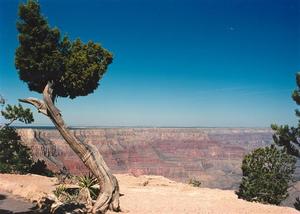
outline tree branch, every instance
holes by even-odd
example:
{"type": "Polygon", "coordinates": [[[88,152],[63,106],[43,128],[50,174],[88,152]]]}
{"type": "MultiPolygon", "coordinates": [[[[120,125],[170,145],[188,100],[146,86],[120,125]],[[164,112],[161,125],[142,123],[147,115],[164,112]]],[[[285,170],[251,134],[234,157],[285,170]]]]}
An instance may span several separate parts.
{"type": "Polygon", "coordinates": [[[17,120],[17,118],[13,118],[15,119],[11,119],[6,125],[7,126],[11,125],[13,122],[17,120]]]}
{"type": "Polygon", "coordinates": [[[18,120],[16,119],[11,119],[8,123],[4,124],[0,127],[0,131],[1,130],[5,127],[7,127],[12,124],[15,120],[18,120]]]}
{"type": "Polygon", "coordinates": [[[3,124],[0,128],[0,130],[4,129],[6,126],[6,124],[3,124]]]}
{"type": "Polygon", "coordinates": [[[40,100],[39,99],[30,97],[30,98],[23,99],[19,99],[19,101],[24,103],[28,103],[34,106],[39,110],[37,111],[49,117],[49,114],[47,113],[47,109],[45,105],[44,101],[40,100]]]}
{"type": "MultiPolygon", "coordinates": [[[[62,116],[60,111],[54,104],[55,96],[53,96],[53,84],[52,82],[48,82],[43,91],[44,103],[45,108],[46,108],[52,113],[49,115],[54,116],[58,116],[60,117],[62,116]]],[[[64,123],[65,122],[61,120],[61,117],[59,122],[62,123],[64,123]]]]}

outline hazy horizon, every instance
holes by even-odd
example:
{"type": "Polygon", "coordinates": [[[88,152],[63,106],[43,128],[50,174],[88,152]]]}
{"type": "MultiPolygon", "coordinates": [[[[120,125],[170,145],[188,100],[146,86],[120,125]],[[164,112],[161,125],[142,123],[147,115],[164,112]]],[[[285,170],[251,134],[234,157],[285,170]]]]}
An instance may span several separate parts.
{"type": "MultiPolygon", "coordinates": [[[[163,1],[153,0],[130,0],[126,1],[116,0],[65,1],[53,0],[40,0],[41,9],[52,27],[57,26],[61,31],[62,35],[66,34],[72,39],[79,37],[84,41],[92,40],[100,43],[114,54],[114,60],[94,94],[72,100],[59,98],[57,104],[68,126],[139,127],[270,127],[271,123],[284,124],[297,124],[294,111],[298,107],[291,98],[292,91],[296,88],[295,75],[300,69],[300,0],[234,0],[230,1],[222,0],[167,0],[163,1]]],[[[20,81],[14,65],[14,53],[18,44],[16,26],[18,5],[21,0],[0,0],[0,94],[11,104],[17,104],[17,98],[40,97],[39,94],[29,91],[25,83],[20,81]]],[[[51,126],[52,122],[29,105],[23,105],[31,108],[34,113],[35,122],[33,126],[51,126]]]]}
{"type": "MultiPolygon", "coordinates": [[[[170,128],[171,129],[270,129],[271,131],[271,127],[229,127],[231,126],[224,127],[218,126],[214,127],[204,126],[193,126],[189,127],[185,126],[67,126],[71,129],[106,129],[104,128],[111,129],[120,129],[124,128],[124,129],[128,128],[139,129],[148,129],[146,128],[152,129],[156,129],[154,128],[161,129],[159,128],[163,129],[166,128],[166,129],[170,128]]],[[[12,126],[16,128],[20,128],[39,129],[56,129],[54,125],[53,126],[51,125],[47,126],[47,125],[34,126],[30,125],[26,125],[22,124],[24,125],[18,125],[12,126]]]]}

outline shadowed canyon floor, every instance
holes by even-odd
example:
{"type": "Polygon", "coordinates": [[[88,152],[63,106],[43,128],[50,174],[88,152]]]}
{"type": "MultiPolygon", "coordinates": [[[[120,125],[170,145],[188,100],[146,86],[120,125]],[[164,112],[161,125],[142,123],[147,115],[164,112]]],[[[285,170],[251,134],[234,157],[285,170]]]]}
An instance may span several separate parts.
{"type": "MultiPolygon", "coordinates": [[[[122,213],[142,214],[155,214],[159,213],[164,214],[218,214],[222,213],[227,214],[283,214],[293,214],[300,213],[296,210],[288,207],[281,207],[248,202],[237,198],[233,190],[225,190],[202,188],[192,187],[186,184],[177,183],[161,176],[145,176],[135,177],[123,174],[124,175],[116,175],[120,183],[121,191],[124,195],[121,199],[122,213]]],[[[0,190],[10,192],[13,194],[18,195],[31,200],[37,200],[46,194],[51,194],[58,181],[54,178],[50,178],[34,175],[16,175],[0,174],[0,190]]]]}

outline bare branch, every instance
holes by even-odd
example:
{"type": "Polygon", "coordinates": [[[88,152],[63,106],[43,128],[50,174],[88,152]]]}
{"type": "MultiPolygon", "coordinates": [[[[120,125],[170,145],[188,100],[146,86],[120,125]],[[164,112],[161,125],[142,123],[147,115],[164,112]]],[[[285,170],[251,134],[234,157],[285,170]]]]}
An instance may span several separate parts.
{"type": "MultiPolygon", "coordinates": [[[[45,107],[50,111],[51,111],[51,113],[50,115],[60,116],[60,117],[62,116],[60,111],[54,104],[53,87],[52,89],[53,84],[52,82],[48,82],[43,91],[44,103],[45,107]]],[[[60,118],[61,122],[60,120],[61,124],[63,122],[60,118]]]]}
{"type": "Polygon", "coordinates": [[[7,126],[8,125],[5,124],[1,125],[0,130],[1,130],[7,126]]]}
{"type": "Polygon", "coordinates": [[[36,107],[38,111],[39,112],[47,116],[49,116],[47,112],[47,108],[46,107],[44,101],[40,100],[39,99],[30,97],[30,98],[23,99],[19,99],[19,101],[24,103],[28,103],[36,107]]]}

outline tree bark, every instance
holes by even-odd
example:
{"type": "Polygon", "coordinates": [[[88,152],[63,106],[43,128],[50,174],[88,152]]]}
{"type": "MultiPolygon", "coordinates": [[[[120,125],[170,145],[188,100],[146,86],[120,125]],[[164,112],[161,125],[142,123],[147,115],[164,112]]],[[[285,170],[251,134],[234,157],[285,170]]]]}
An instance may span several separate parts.
{"type": "Polygon", "coordinates": [[[87,167],[95,176],[99,183],[100,189],[100,193],[98,197],[90,211],[93,213],[105,213],[109,209],[115,211],[120,211],[119,200],[120,195],[118,182],[115,176],[111,172],[101,155],[96,146],[89,144],[81,142],[69,131],[65,124],[59,111],[54,104],[52,92],[52,84],[48,83],[45,88],[43,92],[43,100],[39,100],[35,98],[20,99],[21,102],[29,103],[33,105],[42,113],[50,118],[55,126],[62,136],[72,149],[79,157],[87,167]]]}

